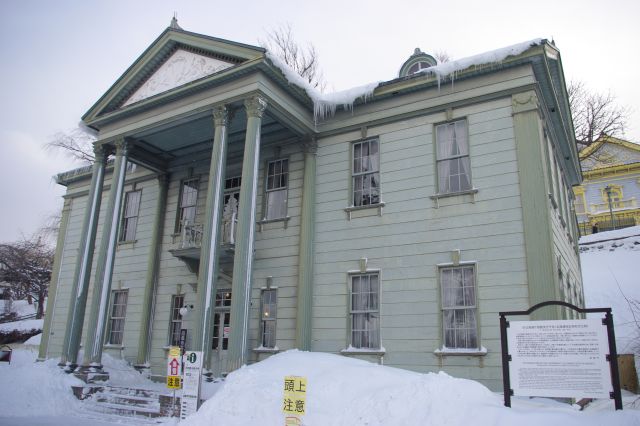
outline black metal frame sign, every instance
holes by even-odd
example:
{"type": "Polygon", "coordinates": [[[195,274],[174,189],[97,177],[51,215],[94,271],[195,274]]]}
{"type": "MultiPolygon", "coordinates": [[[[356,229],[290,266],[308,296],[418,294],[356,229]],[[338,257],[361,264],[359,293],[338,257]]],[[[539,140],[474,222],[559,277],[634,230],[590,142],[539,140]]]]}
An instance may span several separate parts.
{"type": "Polygon", "coordinates": [[[504,405],[511,408],[511,396],[515,395],[511,385],[509,363],[513,360],[509,352],[507,337],[507,330],[509,323],[506,318],[508,316],[518,316],[529,315],[533,312],[541,308],[548,306],[563,306],[581,313],[604,313],[605,317],[602,320],[602,324],[606,326],[609,352],[606,356],[606,361],[609,362],[609,369],[611,376],[611,384],[614,390],[609,393],[609,397],[615,400],[615,410],[622,410],[622,403],[617,358],[617,353],[615,341],[615,335],[611,308],[596,308],[584,309],[563,301],[547,301],[535,305],[525,311],[515,311],[499,312],[500,320],[500,327],[502,354],[503,385],[504,391],[504,405]]]}

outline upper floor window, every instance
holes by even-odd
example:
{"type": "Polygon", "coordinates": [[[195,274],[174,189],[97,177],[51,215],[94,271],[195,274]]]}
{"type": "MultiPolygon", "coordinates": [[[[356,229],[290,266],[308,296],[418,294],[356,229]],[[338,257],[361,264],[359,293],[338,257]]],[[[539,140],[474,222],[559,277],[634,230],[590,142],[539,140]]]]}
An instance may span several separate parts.
{"type": "Polygon", "coordinates": [[[472,264],[467,266],[444,267],[440,269],[441,298],[443,321],[443,339],[444,347],[450,349],[479,349],[478,338],[476,296],[475,268],[472,264]]]}
{"type": "Polygon", "coordinates": [[[436,127],[438,190],[438,194],[453,193],[467,191],[472,189],[471,182],[469,151],[467,136],[467,120],[460,120],[454,122],[441,124],[436,127]]]}
{"type": "Polygon", "coordinates": [[[380,184],[379,161],[379,143],[377,139],[373,139],[360,142],[353,143],[352,148],[353,157],[352,172],[352,182],[353,206],[364,206],[380,203],[380,184]]]}
{"type": "Polygon", "coordinates": [[[120,241],[131,241],[135,240],[139,210],[141,195],[141,190],[131,191],[126,193],[123,214],[120,241]]]}
{"type": "Polygon", "coordinates": [[[619,208],[624,207],[623,198],[623,194],[622,187],[618,185],[608,185],[601,189],[601,193],[602,199],[608,205],[609,201],[611,201],[611,208],[619,208]]]}
{"type": "Polygon", "coordinates": [[[351,346],[355,348],[359,348],[380,349],[379,282],[379,275],[375,273],[352,275],[350,293],[351,301],[350,305],[351,315],[351,346]]]}
{"type": "Polygon", "coordinates": [[[197,178],[193,178],[182,181],[179,201],[178,210],[178,215],[176,227],[177,232],[181,231],[183,225],[188,224],[192,225],[195,223],[198,194],[199,182],[197,178]]]}
{"type": "Polygon", "coordinates": [[[276,329],[277,307],[277,289],[263,289],[261,295],[261,325],[260,329],[261,337],[261,346],[265,348],[275,348],[276,344],[276,329]]]}
{"type": "Polygon", "coordinates": [[[264,219],[268,220],[273,219],[285,218],[287,213],[288,177],[288,159],[279,159],[268,162],[266,180],[265,207],[264,219]]]}
{"type": "Polygon", "coordinates": [[[114,345],[122,345],[123,340],[124,328],[128,295],[128,290],[114,290],[112,293],[112,298],[111,313],[109,323],[109,332],[107,336],[107,343],[114,345]]]}

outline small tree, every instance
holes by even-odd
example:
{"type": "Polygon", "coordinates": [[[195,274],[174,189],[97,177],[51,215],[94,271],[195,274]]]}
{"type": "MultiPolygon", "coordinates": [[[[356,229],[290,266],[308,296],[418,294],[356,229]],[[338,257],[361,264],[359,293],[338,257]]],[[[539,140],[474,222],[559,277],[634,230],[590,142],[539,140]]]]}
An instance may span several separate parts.
{"type": "Polygon", "coordinates": [[[291,25],[292,24],[286,23],[267,32],[267,41],[261,41],[262,46],[279,58],[298,74],[306,80],[313,87],[323,92],[326,84],[319,66],[318,55],[314,45],[310,43],[305,47],[301,47],[295,39],[291,25]]]}
{"type": "Polygon", "coordinates": [[[600,138],[606,135],[616,137],[622,137],[630,114],[629,107],[618,105],[615,96],[609,92],[605,94],[588,91],[583,82],[571,82],[568,87],[568,92],[570,107],[572,114],[576,139],[579,149],[585,148],[600,138]]]}
{"type": "Polygon", "coordinates": [[[25,239],[14,243],[6,244],[0,244],[0,279],[11,286],[12,293],[17,299],[30,298],[37,301],[37,309],[36,318],[42,318],[44,314],[44,303],[48,293],[48,287],[50,282],[53,263],[54,250],[42,242],[41,238],[35,238],[30,240],[25,239]]]}

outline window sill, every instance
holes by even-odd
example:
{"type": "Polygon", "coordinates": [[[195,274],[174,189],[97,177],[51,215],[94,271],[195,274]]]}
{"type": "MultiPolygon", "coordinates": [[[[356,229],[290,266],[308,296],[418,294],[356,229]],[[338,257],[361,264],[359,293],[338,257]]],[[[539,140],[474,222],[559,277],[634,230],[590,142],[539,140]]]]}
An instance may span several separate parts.
{"type": "Polygon", "coordinates": [[[261,347],[253,348],[253,352],[258,353],[276,353],[280,352],[279,348],[276,346],[272,348],[271,348],[260,346],[261,347]]]}
{"type": "Polygon", "coordinates": [[[340,353],[344,355],[373,355],[382,356],[386,354],[386,348],[382,347],[376,349],[372,348],[355,348],[349,345],[349,347],[341,350],[340,353]]]}
{"type": "Polygon", "coordinates": [[[263,219],[259,221],[255,222],[259,225],[259,229],[261,233],[263,229],[263,226],[267,224],[274,223],[283,222],[284,224],[284,229],[287,229],[288,223],[291,218],[290,216],[286,216],[286,217],[271,219],[263,219]]]}
{"type": "Polygon", "coordinates": [[[112,349],[119,350],[123,350],[126,348],[122,345],[110,344],[105,344],[104,346],[103,344],[103,349],[112,349]]]}
{"type": "Polygon", "coordinates": [[[351,220],[352,218],[352,212],[363,211],[365,210],[376,209],[378,210],[378,216],[382,216],[382,209],[386,206],[385,202],[381,201],[381,202],[373,204],[358,206],[350,206],[345,208],[344,210],[348,215],[348,219],[351,220]]]}
{"type": "Polygon", "coordinates": [[[119,241],[118,244],[118,248],[132,248],[137,242],[137,240],[128,240],[126,241],[119,241]]]}
{"type": "Polygon", "coordinates": [[[482,347],[478,349],[460,349],[448,348],[442,347],[442,348],[434,350],[434,354],[439,357],[450,356],[476,356],[480,357],[482,356],[486,356],[488,352],[486,348],[482,347]]]}
{"type": "Polygon", "coordinates": [[[430,196],[429,198],[436,201],[436,208],[439,208],[439,200],[441,199],[454,197],[466,195],[472,195],[472,202],[475,203],[475,194],[479,192],[478,188],[473,188],[468,190],[455,192],[443,193],[438,193],[430,196]]]}

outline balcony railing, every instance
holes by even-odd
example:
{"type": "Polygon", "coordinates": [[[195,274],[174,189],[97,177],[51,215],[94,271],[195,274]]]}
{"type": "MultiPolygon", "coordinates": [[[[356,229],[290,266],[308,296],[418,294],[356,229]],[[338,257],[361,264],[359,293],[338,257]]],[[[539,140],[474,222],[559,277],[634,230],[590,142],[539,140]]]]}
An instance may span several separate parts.
{"type": "MultiPolygon", "coordinates": [[[[235,243],[237,224],[237,200],[231,196],[224,208],[222,222],[222,244],[234,245],[235,243]]],[[[202,245],[203,228],[203,224],[192,223],[188,220],[184,220],[182,224],[181,238],[180,245],[180,249],[198,248],[202,245]]]]}
{"type": "MultiPolygon", "coordinates": [[[[614,201],[613,200],[611,204],[613,212],[614,211],[637,208],[637,202],[634,196],[631,198],[626,200],[614,201]]],[[[607,212],[609,211],[609,203],[600,203],[596,204],[590,204],[590,210],[591,214],[597,214],[607,212]]]]}

